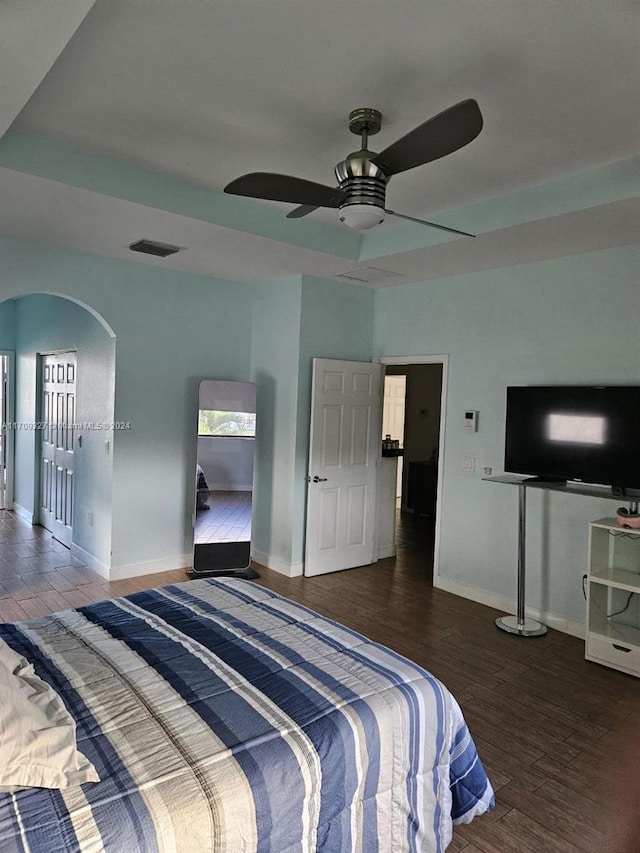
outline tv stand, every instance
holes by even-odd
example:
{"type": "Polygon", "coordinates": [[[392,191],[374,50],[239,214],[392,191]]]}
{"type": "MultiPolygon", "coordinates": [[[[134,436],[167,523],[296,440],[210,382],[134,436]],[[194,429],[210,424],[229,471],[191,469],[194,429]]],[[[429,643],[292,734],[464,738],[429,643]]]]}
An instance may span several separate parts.
{"type": "MultiPolygon", "coordinates": [[[[542,481],[537,478],[525,478],[507,474],[483,478],[483,481],[518,486],[519,494],[518,527],[518,553],[517,574],[518,582],[517,615],[499,617],[495,623],[501,630],[521,636],[543,636],[547,631],[547,627],[534,620],[525,618],[525,591],[526,557],[525,550],[526,538],[526,489],[529,488],[560,492],[566,494],[574,494],[611,499],[615,497],[611,488],[603,486],[591,485],[578,482],[552,482],[548,480],[542,481]]],[[[625,496],[628,501],[635,502],[640,501],[640,490],[625,489],[625,496]]]]}
{"type": "MultiPolygon", "coordinates": [[[[496,626],[506,632],[520,636],[531,637],[542,636],[547,633],[547,627],[538,621],[525,618],[525,587],[526,565],[526,489],[529,481],[518,482],[518,545],[517,568],[517,616],[503,616],[496,619],[496,626]]],[[[489,478],[493,480],[503,481],[496,478],[489,478]]]]}
{"type": "Polygon", "coordinates": [[[549,484],[566,485],[567,481],[566,479],[550,477],[538,476],[534,476],[532,477],[528,477],[525,482],[528,484],[540,483],[541,484],[549,484]]]}

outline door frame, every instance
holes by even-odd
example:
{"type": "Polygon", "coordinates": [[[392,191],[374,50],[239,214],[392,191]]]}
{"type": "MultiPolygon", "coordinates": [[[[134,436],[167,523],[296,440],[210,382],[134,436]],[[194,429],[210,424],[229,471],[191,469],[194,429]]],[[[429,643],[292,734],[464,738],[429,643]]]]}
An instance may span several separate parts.
{"type": "Polygon", "coordinates": [[[439,575],[442,505],[441,499],[444,467],[443,463],[445,447],[446,405],[447,397],[449,354],[436,355],[388,356],[373,358],[372,361],[386,365],[392,365],[396,366],[409,365],[438,364],[442,366],[441,400],[440,413],[438,452],[438,470],[436,492],[436,509],[434,533],[433,576],[435,586],[435,580],[439,575]]]}
{"type": "MultiPolygon", "coordinates": [[[[5,510],[14,510],[14,464],[15,442],[15,429],[5,428],[6,448],[5,456],[6,464],[6,477],[5,510]]],[[[0,356],[7,356],[7,396],[8,400],[7,411],[7,419],[10,424],[15,420],[15,352],[7,350],[0,350],[0,356]]]]}

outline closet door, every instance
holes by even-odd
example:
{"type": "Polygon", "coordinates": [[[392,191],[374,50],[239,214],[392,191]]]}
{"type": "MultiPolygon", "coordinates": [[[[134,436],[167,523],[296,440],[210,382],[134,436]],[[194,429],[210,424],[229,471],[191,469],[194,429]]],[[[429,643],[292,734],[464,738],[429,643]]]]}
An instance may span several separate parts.
{"type": "Polygon", "coordinates": [[[42,384],[41,417],[42,421],[41,438],[41,469],[39,523],[53,534],[63,545],[70,546],[72,537],[74,485],[74,427],[76,414],[76,379],[77,353],[73,351],[41,356],[42,384]]]}

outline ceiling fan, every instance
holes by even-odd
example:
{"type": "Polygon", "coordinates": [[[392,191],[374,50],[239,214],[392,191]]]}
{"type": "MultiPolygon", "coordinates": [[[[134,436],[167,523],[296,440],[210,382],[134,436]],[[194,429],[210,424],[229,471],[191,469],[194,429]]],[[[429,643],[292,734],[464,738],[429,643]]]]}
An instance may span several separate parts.
{"type": "Polygon", "coordinates": [[[387,184],[392,176],[438,159],[465,146],[479,134],[483,126],[482,115],[476,100],[468,99],[454,105],[426,121],[378,154],[368,150],[368,138],[380,131],[382,117],[378,110],[367,108],[354,109],[349,116],[349,130],[361,138],[361,149],[350,154],[334,168],[338,184],[335,188],[292,176],[263,172],[248,173],[230,182],[224,189],[226,193],[255,198],[286,202],[301,205],[287,214],[287,218],[301,218],[319,207],[339,209],[339,221],[360,232],[382,223],[386,214],[456,234],[473,237],[473,234],[396,212],[385,207],[387,184]]]}

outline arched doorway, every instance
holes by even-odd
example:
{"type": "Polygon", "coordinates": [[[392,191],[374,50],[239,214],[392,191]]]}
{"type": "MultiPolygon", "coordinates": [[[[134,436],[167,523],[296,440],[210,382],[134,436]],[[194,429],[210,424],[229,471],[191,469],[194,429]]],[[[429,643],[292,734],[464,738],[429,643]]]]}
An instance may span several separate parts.
{"type": "Polygon", "coordinates": [[[107,323],[92,309],[76,300],[60,295],[35,293],[0,302],[0,350],[8,354],[10,382],[5,446],[9,471],[6,506],[20,518],[34,525],[43,525],[85,564],[101,571],[108,570],[111,543],[112,430],[115,390],[115,335],[107,323]]]}

